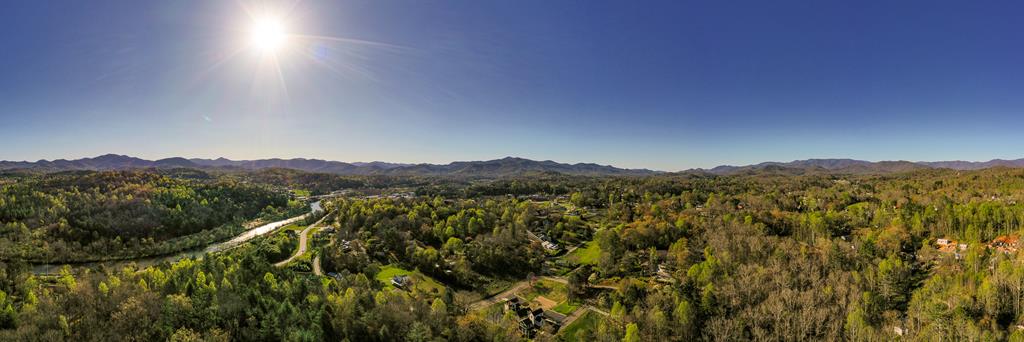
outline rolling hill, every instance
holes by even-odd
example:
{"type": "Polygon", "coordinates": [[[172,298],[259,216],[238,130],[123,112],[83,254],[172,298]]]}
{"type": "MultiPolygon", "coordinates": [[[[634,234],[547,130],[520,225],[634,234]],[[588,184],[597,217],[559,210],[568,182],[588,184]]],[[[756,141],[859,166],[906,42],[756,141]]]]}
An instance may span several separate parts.
{"type": "MultiPolygon", "coordinates": [[[[293,169],[309,172],[345,175],[447,176],[482,177],[502,177],[533,173],[557,173],[569,175],[604,176],[639,176],[657,174],[662,172],[645,169],[627,169],[591,163],[568,164],[549,160],[539,161],[514,157],[483,161],[459,161],[446,164],[406,164],[377,161],[371,162],[346,162],[299,158],[287,159],[230,160],[225,158],[209,159],[175,157],[152,161],[124,155],[108,154],[95,157],[70,160],[0,161],[0,170],[23,169],[46,172],[77,170],[118,170],[140,168],[155,168],[168,169],[177,168],[243,170],[259,170],[275,168],[293,169]]],[[[794,174],[824,173],[861,174],[880,174],[905,172],[923,169],[940,168],[960,170],[974,170],[995,167],[1024,167],[1024,159],[1007,160],[997,159],[984,162],[954,161],[920,162],[898,161],[882,161],[876,162],[851,159],[808,159],[788,162],[770,162],[741,166],[724,165],[708,169],[693,169],[682,172],[727,175],[761,173],[794,174]]]]}
{"type": "Polygon", "coordinates": [[[223,158],[211,159],[200,159],[170,158],[151,161],[123,155],[109,154],[96,157],[73,160],[42,160],[34,162],[20,161],[0,161],[0,169],[32,169],[46,172],[76,170],[118,170],[138,168],[180,168],[258,170],[274,168],[284,168],[312,172],[345,175],[384,175],[429,176],[501,177],[529,173],[554,173],[597,176],[606,175],[646,175],[658,172],[644,169],[624,169],[611,166],[588,163],[569,164],[550,161],[537,161],[514,157],[485,161],[465,161],[446,164],[402,164],[381,162],[357,163],[298,158],[292,159],[231,160],[223,158]]]}

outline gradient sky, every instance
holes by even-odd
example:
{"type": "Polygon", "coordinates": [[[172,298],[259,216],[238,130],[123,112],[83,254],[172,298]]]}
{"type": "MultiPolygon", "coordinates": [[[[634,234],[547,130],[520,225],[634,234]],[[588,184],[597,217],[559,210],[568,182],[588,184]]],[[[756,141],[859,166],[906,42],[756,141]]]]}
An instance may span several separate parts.
{"type": "Polygon", "coordinates": [[[88,157],[111,152],[153,159],[175,156],[242,159],[303,157],[348,161],[434,162],[493,159],[508,156],[670,170],[810,158],[840,157],[873,160],[981,160],[1024,157],[1024,2],[1016,1],[442,1],[290,1],[7,1],[0,3],[0,160],[27,160],[88,157]],[[249,11],[269,7],[285,18],[290,40],[274,61],[248,46],[249,11]]]}

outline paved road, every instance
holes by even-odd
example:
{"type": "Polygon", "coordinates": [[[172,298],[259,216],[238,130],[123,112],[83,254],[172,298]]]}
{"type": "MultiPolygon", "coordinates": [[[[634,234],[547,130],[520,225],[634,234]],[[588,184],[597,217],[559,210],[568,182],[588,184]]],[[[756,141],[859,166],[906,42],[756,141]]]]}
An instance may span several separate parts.
{"type": "Polygon", "coordinates": [[[323,276],[323,274],[321,266],[321,259],[320,255],[317,255],[313,261],[313,273],[318,276],[323,276]]]}
{"type": "Polygon", "coordinates": [[[579,318],[587,311],[588,311],[589,307],[581,307],[576,310],[562,321],[562,327],[567,327],[572,323],[579,318]]]}
{"type": "MultiPolygon", "coordinates": [[[[529,286],[529,280],[523,280],[516,283],[510,288],[500,293],[474,302],[467,306],[468,310],[477,310],[491,305],[503,300],[511,297],[516,293],[524,289],[529,286]]],[[[567,284],[567,279],[563,277],[547,276],[543,276],[538,278],[563,284],[567,284]]],[[[617,290],[617,287],[608,285],[591,285],[592,288],[599,288],[617,290]]],[[[608,313],[594,309],[594,310],[606,315],[608,313]]]]}
{"type": "Polygon", "coordinates": [[[283,261],[277,263],[273,266],[282,267],[304,254],[305,254],[307,247],[308,235],[310,231],[317,228],[320,224],[327,216],[325,216],[316,222],[310,225],[299,234],[300,239],[299,243],[299,247],[293,255],[287,259],[283,261]]]}
{"type": "MultiPolygon", "coordinates": [[[[482,309],[511,297],[529,286],[529,280],[524,280],[517,283],[510,288],[496,295],[483,299],[479,300],[468,305],[468,310],[478,310],[482,309]]],[[[570,315],[565,317],[561,322],[561,326],[565,327],[569,325],[579,318],[589,310],[604,316],[609,316],[609,313],[599,309],[590,305],[586,305],[579,308],[570,315]]],[[[565,284],[567,283],[567,279],[563,277],[543,276],[538,278],[565,284]]],[[[615,289],[615,287],[598,285],[592,287],[615,289]]]]}
{"type": "Polygon", "coordinates": [[[575,311],[569,316],[565,318],[562,322],[562,327],[566,327],[568,326],[588,311],[592,311],[596,313],[600,314],[604,316],[608,316],[610,315],[606,312],[589,305],[580,308],[575,311]]]}
{"type": "Polygon", "coordinates": [[[307,245],[307,233],[316,226],[310,225],[299,234],[300,239],[298,248],[294,254],[287,259],[277,263],[273,265],[277,267],[282,267],[286,265],[305,253],[307,245]]]}
{"type": "Polygon", "coordinates": [[[542,279],[547,280],[563,284],[567,284],[567,279],[563,277],[545,276],[540,277],[540,279],[542,279]]]}
{"type": "MultiPolygon", "coordinates": [[[[308,217],[309,213],[279,221],[263,224],[258,227],[249,229],[227,241],[213,243],[201,248],[186,250],[167,255],[104,261],[89,262],[72,264],[73,269],[80,270],[90,268],[97,268],[103,265],[110,269],[120,269],[128,265],[133,264],[140,269],[153,266],[165,262],[174,262],[186,258],[201,258],[210,253],[225,251],[238,246],[251,239],[275,231],[279,228],[308,217]]],[[[57,275],[66,264],[58,263],[56,264],[32,264],[32,272],[38,275],[57,275]]],[[[318,201],[310,204],[313,211],[320,206],[318,201]]]]}
{"type": "Polygon", "coordinates": [[[524,289],[529,286],[529,280],[523,280],[513,285],[511,288],[493,296],[479,300],[470,304],[468,307],[469,310],[478,310],[489,306],[511,297],[516,293],[524,289]]]}
{"type": "Polygon", "coordinates": [[[609,313],[602,310],[595,308],[597,307],[590,306],[588,305],[587,307],[588,309],[605,316],[609,316],[610,315],[609,313]]]}

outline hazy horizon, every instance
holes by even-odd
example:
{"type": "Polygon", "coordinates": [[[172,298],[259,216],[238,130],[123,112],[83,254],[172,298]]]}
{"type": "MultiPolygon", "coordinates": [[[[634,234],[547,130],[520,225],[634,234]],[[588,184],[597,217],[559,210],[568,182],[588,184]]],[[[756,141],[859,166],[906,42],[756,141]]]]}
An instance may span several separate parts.
{"type": "Polygon", "coordinates": [[[832,157],[866,160],[984,160],[1020,157],[1024,80],[1024,46],[1018,43],[1020,3],[861,2],[856,4],[795,2],[687,3],[664,1],[637,3],[591,2],[583,12],[578,4],[541,1],[493,2],[389,2],[279,1],[141,2],[93,1],[86,3],[8,3],[0,13],[0,76],[0,160],[71,159],[114,152],[150,159],[167,156],[242,159],[303,157],[338,161],[373,160],[409,163],[438,163],[517,156],[530,159],[607,164],[619,167],[672,170],[832,157]],[[268,12],[280,19],[281,41],[252,42],[250,27],[268,12]]]}
{"type": "Polygon", "coordinates": [[[721,164],[704,167],[693,167],[681,169],[661,169],[641,166],[637,167],[620,165],[591,161],[571,161],[533,158],[511,155],[477,159],[467,159],[432,162],[415,162],[384,160],[344,160],[298,156],[294,157],[233,158],[220,156],[212,157],[200,157],[181,155],[174,155],[158,157],[146,157],[135,155],[119,153],[105,153],[96,155],[77,157],[24,159],[20,160],[0,159],[0,161],[21,162],[28,162],[64,160],[73,160],[99,157],[106,155],[117,155],[138,158],[151,161],[171,158],[200,159],[212,160],[223,158],[233,161],[279,159],[283,160],[296,159],[319,160],[334,162],[341,162],[354,164],[379,162],[408,165],[427,164],[444,165],[457,162],[469,162],[498,160],[506,158],[519,158],[537,161],[551,161],[566,164],[576,164],[581,163],[602,165],[625,169],[644,169],[662,172],[674,172],[698,169],[709,169],[720,166],[735,166],[739,167],[773,162],[784,163],[808,160],[840,160],[844,159],[871,162],[887,162],[891,161],[919,163],[938,162],[959,162],[978,163],[996,160],[1011,160],[1024,159],[1024,157],[994,158],[982,160],[949,159],[929,160],[872,160],[842,157],[814,157],[801,159],[779,160],[764,160],[741,164],[721,164]]]}

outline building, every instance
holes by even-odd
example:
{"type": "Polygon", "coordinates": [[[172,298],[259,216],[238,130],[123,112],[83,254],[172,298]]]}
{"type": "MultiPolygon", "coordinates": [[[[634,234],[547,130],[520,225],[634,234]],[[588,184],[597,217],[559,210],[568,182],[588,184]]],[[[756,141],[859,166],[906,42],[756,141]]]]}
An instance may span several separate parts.
{"type": "Polygon", "coordinates": [[[529,312],[529,317],[537,329],[538,328],[542,327],[544,322],[544,310],[541,308],[536,308],[529,312]]]}
{"type": "Polygon", "coordinates": [[[511,298],[506,300],[504,304],[505,310],[508,311],[510,310],[514,312],[518,312],[519,309],[521,304],[518,297],[513,297],[511,298]]]}
{"type": "Polygon", "coordinates": [[[398,275],[393,277],[392,276],[391,283],[392,285],[397,288],[406,289],[410,284],[411,286],[411,279],[407,276],[409,275],[398,275]]]}
{"type": "Polygon", "coordinates": [[[960,253],[967,250],[969,246],[965,243],[959,243],[955,240],[943,238],[936,239],[937,248],[939,252],[950,254],[953,254],[956,259],[960,259],[964,256],[960,253]]]}
{"type": "Polygon", "coordinates": [[[547,325],[547,329],[546,329],[548,333],[553,335],[557,333],[560,329],[561,327],[561,323],[550,320],[549,319],[550,324],[547,325]]]}
{"type": "MultiPolygon", "coordinates": [[[[936,240],[937,247],[940,252],[949,253],[955,253],[958,247],[957,241],[945,238],[941,238],[936,240]]],[[[966,244],[961,244],[964,245],[966,248],[966,244]]]]}
{"type": "Polygon", "coordinates": [[[516,316],[518,320],[518,326],[523,335],[529,338],[533,338],[538,330],[543,327],[546,319],[544,311],[542,308],[531,309],[528,305],[520,301],[518,297],[513,297],[506,300],[504,304],[505,310],[511,310],[516,313],[516,316]]]}
{"type": "Polygon", "coordinates": [[[542,241],[542,243],[541,243],[544,248],[550,250],[559,250],[560,248],[558,244],[547,241],[542,241]]]}
{"type": "Polygon", "coordinates": [[[992,242],[988,244],[988,248],[993,249],[999,252],[1006,254],[1010,254],[1014,253],[1018,250],[1019,236],[1015,234],[1013,235],[1006,235],[995,238],[992,242]]]}
{"type": "Polygon", "coordinates": [[[533,325],[529,318],[522,318],[518,324],[519,328],[523,335],[529,338],[534,338],[536,334],[536,330],[533,325]]]}

